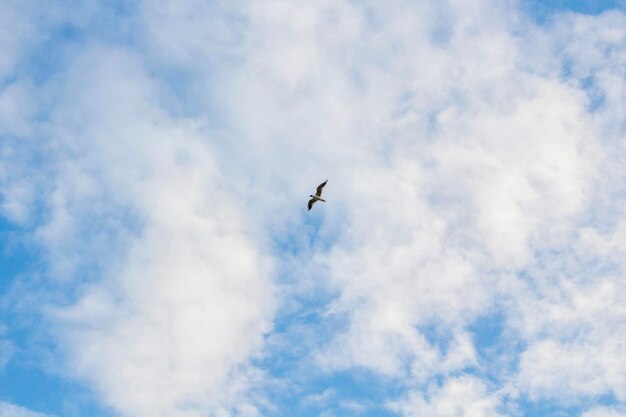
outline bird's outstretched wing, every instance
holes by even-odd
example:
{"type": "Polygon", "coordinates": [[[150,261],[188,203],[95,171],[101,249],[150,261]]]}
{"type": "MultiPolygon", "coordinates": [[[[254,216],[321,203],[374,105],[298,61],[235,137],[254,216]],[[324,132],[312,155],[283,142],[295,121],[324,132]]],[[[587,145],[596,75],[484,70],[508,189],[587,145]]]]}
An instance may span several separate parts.
{"type": "Polygon", "coordinates": [[[315,199],[310,199],[308,203],[308,210],[310,211],[313,205],[316,201],[315,199]]]}
{"type": "Polygon", "coordinates": [[[322,192],[322,191],[324,187],[328,181],[329,180],[326,180],[317,187],[316,194],[317,196],[321,196],[322,192]]]}

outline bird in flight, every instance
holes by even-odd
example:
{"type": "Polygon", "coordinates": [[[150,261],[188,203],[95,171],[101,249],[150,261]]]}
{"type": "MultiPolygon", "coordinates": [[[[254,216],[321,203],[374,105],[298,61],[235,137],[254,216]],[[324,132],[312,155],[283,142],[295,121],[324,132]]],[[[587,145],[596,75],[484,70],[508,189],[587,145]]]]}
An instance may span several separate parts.
{"type": "Polygon", "coordinates": [[[314,195],[310,195],[311,198],[308,203],[308,210],[310,211],[313,205],[316,201],[320,201],[325,202],[325,200],[321,198],[322,191],[328,180],[326,180],[317,187],[316,194],[314,195]]]}

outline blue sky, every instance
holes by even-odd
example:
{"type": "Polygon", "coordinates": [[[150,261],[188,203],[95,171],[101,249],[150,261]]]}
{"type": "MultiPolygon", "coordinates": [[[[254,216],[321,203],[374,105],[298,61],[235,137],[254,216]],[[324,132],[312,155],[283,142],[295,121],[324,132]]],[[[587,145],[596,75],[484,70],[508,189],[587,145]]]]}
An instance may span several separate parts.
{"type": "Polygon", "coordinates": [[[0,2],[0,121],[0,417],[417,416],[452,417],[626,416],[626,214],[624,210],[626,168],[626,4],[622,1],[434,1],[206,2],[199,0],[50,2],[10,1],[0,2]],[[306,211],[307,196],[327,177],[326,202],[306,211]]]}

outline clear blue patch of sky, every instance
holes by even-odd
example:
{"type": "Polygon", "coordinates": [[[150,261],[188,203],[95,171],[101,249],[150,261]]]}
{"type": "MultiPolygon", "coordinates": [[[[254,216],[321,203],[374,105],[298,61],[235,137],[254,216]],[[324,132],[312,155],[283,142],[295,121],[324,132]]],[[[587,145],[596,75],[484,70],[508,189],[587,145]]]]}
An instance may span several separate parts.
{"type": "Polygon", "coordinates": [[[491,314],[485,315],[480,317],[471,324],[468,329],[474,337],[474,341],[477,346],[486,348],[495,346],[498,343],[503,331],[505,323],[505,315],[500,311],[496,311],[491,314]]]}
{"type": "Polygon", "coordinates": [[[397,415],[385,406],[389,400],[396,399],[403,391],[403,387],[398,382],[361,368],[326,373],[309,369],[303,371],[310,375],[305,384],[288,380],[288,389],[269,393],[278,410],[269,414],[283,417],[296,415],[304,417],[317,417],[321,415],[344,416],[384,417],[397,415]],[[357,404],[357,408],[352,407],[357,404]]]}
{"type": "Polygon", "coordinates": [[[67,23],[63,23],[53,27],[26,53],[22,64],[18,69],[22,77],[26,76],[37,85],[43,84],[59,73],[67,68],[71,61],[69,57],[71,53],[84,40],[85,30],[67,23]]]}
{"type": "Polygon", "coordinates": [[[308,196],[303,193],[301,209],[302,216],[301,221],[288,225],[285,230],[281,230],[272,236],[273,251],[279,260],[285,255],[296,257],[305,265],[309,260],[313,261],[312,256],[316,253],[322,253],[331,249],[344,234],[349,225],[349,220],[346,213],[342,211],[341,207],[335,208],[335,215],[332,220],[326,215],[326,203],[320,202],[316,203],[310,211],[307,210],[308,196]]]}
{"type": "Polygon", "coordinates": [[[19,274],[31,269],[40,262],[39,253],[35,248],[30,246],[24,241],[21,228],[16,226],[0,217],[0,295],[6,293],[13,279],[19,274]]]}
{"type": "Polygon", "coordinates": [[[27,77],[37,84],[43,83],[63,70],[72,63],[73,54],[80,48],[91,42],[105,42],[111,45],[131,45],[135,43],[135,31],[136,23],[134,17],[136,10],[134,3],[123,0],[111,0],[94,3],[90,1],[88,5],[72,0],[62,0],[43,5],[38,12],[38,20],[40,31],[36,39],[23,54],[15,74],[17,78],[27,77]],[[66,9],[68,12],[65,19],[56,19],[55,7],[66,9]]]}
{"type": "Polygon", "coordinates": [[[478,360],[478,364],[465,372],[490,382],[494,387],[501,386],[514,374],[519,365],[520,356],[526,347],[526,343],[517,336],[507,325],[507,317],[502,309],[497,309],[478,318],[466,328],[472,336],[478,360]]]}
{"type": "Polygon", "coordinates": [[[37,412],[64,417],[74,417],[94,416],[104,417],[112,414],[96,401],[93,395],[80,384],[56,376],[42,370],[38,363],[22,362],[19,357],[10,361],[4,370],[0,371],[0,400],[33,410],[37,412]]]}
{"type": "Polygon", "coordinates": [[[4,326],[2,338],[11,342],[15,350],[4,367],[0,369],[0,401],[11,403],[35,411],[48,414],[67,417],[98,416],[107,417],[107,413],[80,384],[69,381],[46,370],[45,363],[55,349],[51,341],[46,338],[43,323],[35,306],[24,306],[24,300],[7,298],[23,295],[28,295],[20,291],[11,291],[19,281],[28,280],[41,266],[42,261],[37,250],[20,243],[15,234],[16,227],[5,221],[0,221],[0,236],[2,236],[0,256],[0,315],[3,319],[0,323],[4,326]]]}
{"type": "Polygon", "coordinates": [[[608,10],[616,9],[626,11],[626,2],[623,0],[521,0],[520,4],[521,8],[538,22],[543,23],[549,21],[556,14],[564,12],[571,12],[589,15],[595,15],[600,14],[608,10]]]}
{"type": "Polygon", "coordinates": [[[437,324],[429,323],[431,324],[421,325],[416,327],[416,329],[430,344],[438,349],[441,353],[445,355],[448,351],[449,345],[452,340],[452,333],[448,330],[436,325],[437,324]]]}

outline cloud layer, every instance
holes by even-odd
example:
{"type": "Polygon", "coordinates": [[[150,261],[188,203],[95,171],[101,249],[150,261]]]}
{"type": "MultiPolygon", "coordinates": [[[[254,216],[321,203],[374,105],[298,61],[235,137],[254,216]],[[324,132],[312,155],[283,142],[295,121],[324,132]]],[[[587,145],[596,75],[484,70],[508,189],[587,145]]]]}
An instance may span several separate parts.
{"type": "Polygon", "coordinates": [[[118,416],[280,415],[317,404],[321,413],[385,411],[402,415],[463,416],[531,415],[533,407],[560,407],[588,417],[621,415],[626,399],[626,324],[624,178],[626,15],[616,9],[593,17],[564,12],[539,26],[515,2],[479,1],[411,2],[258,2],[144,1],[135,5],[92,2],[68,12],[8,2],[0,15],[16,30],[0,42],[0,104],[2,216],[18,228],[20,239],[40,249],[45,271],[18,279],[5,298],[18,297],[36,286],[36,305],[14,308],[13,314],[42,316],[54,341],[59,374],[85,383],[118,416]],[[319,387],[320,381],[363,371],[384,388],[378,405],[368,400],[365,388],[342,402],[343,386],[319,387]],[[327,203],[305,213],[306,195],[328,176],[327,203]],[[42,61],[42,50],[55,50],[55,58],[42,61]],[[42,13],[51,17],[45,25],[37,22],[42,13]]]}

